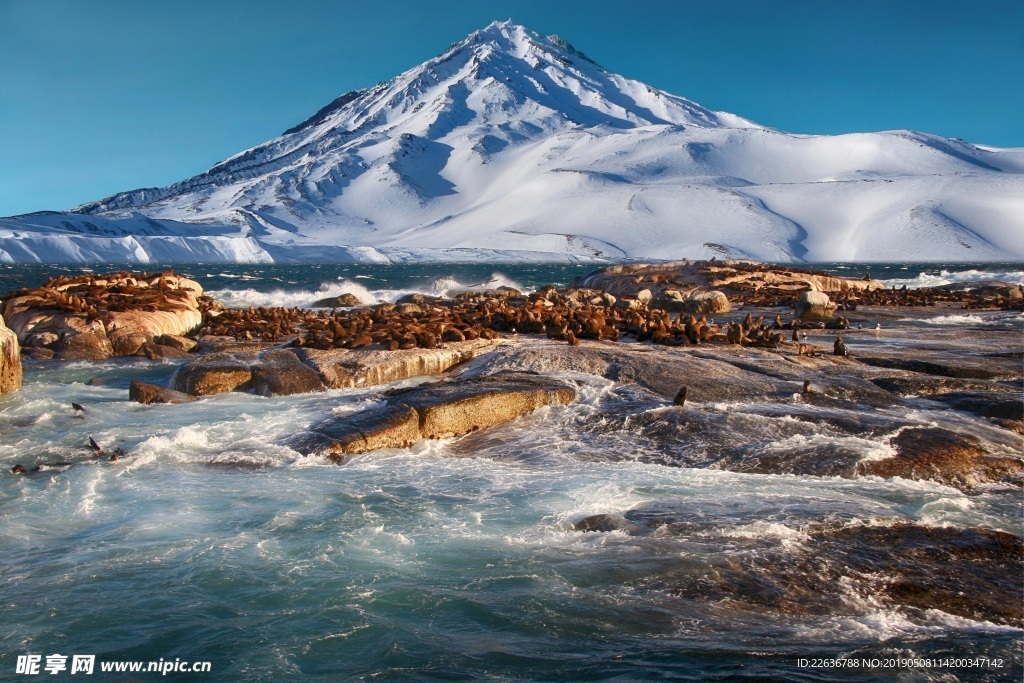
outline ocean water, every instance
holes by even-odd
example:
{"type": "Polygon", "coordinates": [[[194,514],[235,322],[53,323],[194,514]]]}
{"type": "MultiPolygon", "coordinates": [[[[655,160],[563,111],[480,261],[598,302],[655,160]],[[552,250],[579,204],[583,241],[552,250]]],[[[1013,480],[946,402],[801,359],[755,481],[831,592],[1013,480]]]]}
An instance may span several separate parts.
{"type": "MultiPolygon", "coordinates": [[[[539,410],[509,424],[463,437],[353,457],[342,465],[300,456],[280,443],[323,417],[371,408],[392,385],[277,398],[230,393],[179,406],[142,406],[126,399],[131,379],[166,384],[178,365],[120,358],[102,363],[26,363],[23,390],[0,398],[0,466],[43,466],[30,476],[0,476],[0,680],[31,680],[16,673],[18,655],[95,654],[98,661],[210,661],[210,674],[168,674],[177,680],[336,681],[957,680],[1021,680],[1023,631],[931,610],[895,608],[843,581],[835,585],[829,610],[787,611],[682,590],[688,576],[710,576],[737,566],[760,566],[816,552],[810,531],[818,526],[892,525],[905,520],[946,527],[983,527],[1023,535],[1021,491],[992,485],[972,494],[929,482],[723,471],[705,457],[716,445],[699,437],[637,427],[658,422],[668,402],[636,387],[585,375],[559,374],[580,390],[577,404],[539,410]],[[571,525],[589,515],[638,509],[672,510],[693,522],[691,534],[579,533],[571,525]],[[798,659],[849,657],[987,657],[1005,660],[1003,668],[815,669],[798,667],[798,659]],[[108,452],[121,447],[127,456],[111,463],[84,447],[90,436],[108,452]]],[[[302,305],[347,291],[376,300],[487,282],[531,289],[546,284],[565,285],[588,266],[410,266],[189,266],[178,268],[230,305],[302,305]]],[[[869,460],[884,457],[898,425],[942,425],[984,439],[996,452],[1019,453],[1019,439],[965,414],[938,413],[925,403],[908,411],[871,410],[869,429],[843,430],[840,420],[814,423],[793,416],[816,407],[766,403],[687,405],[701,420],[743,433],[750,456],[795,453],[869,460]]],[[[926,282],[963,278],[1024,280],[1023,264],[872,266],[874,278],[926,282]]],[[[926,330],[971,327],[1024,328],[1019,314],[971,311],[969,315],[893,321],[888,325],[926,330]]],[[[0,267],[2,290],[36,284],[61,271],[52,266],[0,267]]],[[[160,674],[107,674],[108,680],[150,680],[160,674]]],[[[822,265],[857,272],[861,265],[822,265]]]]}

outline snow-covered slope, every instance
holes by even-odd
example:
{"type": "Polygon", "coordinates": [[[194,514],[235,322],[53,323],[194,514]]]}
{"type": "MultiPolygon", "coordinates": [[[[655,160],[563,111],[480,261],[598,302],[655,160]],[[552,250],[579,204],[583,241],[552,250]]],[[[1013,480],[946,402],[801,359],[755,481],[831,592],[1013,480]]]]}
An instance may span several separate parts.
{"type": "Polygon", "coordinates": [[[774,261],[899,260],[983,261],[1024,258],[1024,149],[996,149],[909,131],[826,136],[794,135],[773,130],[610,73],[557,37],[544,37],[511,23],[494,23],[391,81],[344,95],[280,137],[221,162],[207,172],[171,186],[126,192],[66,213],[43,213],[0,219],[0,261],[306,261],[666,259],[728,255],[774,261]]]}

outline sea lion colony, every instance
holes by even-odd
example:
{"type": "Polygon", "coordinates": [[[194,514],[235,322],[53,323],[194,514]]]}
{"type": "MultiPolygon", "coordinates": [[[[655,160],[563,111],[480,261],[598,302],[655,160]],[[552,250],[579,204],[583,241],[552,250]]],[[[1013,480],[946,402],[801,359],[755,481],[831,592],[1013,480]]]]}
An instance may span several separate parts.
{"type": "MultiPolygon", "coordinates": [[[[194,294],[192,290],[175,287],[179,279],[172,270],[159,273],[143,273],[119,272],[106,275],[87,274],[73,277],[62,276],[49,279],[42,287],[18,289],[0,296],[0,300],[5,304],[12,299],[26,297],[21,303],[22,307],[44,310],[51,310],[69,314],[81,314],[90,321],[110,312],[121,312],[130,310],[153,311],[163,310],[174,311],[187,303],[194,294]]],[[[222,308],[212,297],[201,295],[196,297],[202,311],[222,308]]]]}
{"type": "MultiPolygon", "coordinates": [[[[210,297],[168,285],[175,277],[170,271],[162,273],[122,273],[55,278],[38,288],[16,290],[0,297],[5,302],[20,298],[19,305],[41,311],[57,311],[89,321],[110,312],[130,310],[175,310],[193,296],[203,316],[203,323],[188,336],[222,336],[321,349],[356,349],[370,347],[386,349],[437,348],[441,343],[493,338],[504,332],[541,335],[575,344],[582,338],[615,341],[625,334],[639,340],[671,346],[716,342],[776,349],[786,343],[786,331],[803,327],[846,329],[850,325],[843,316],[825,321],[783,320],[781,315],[770,321],[748,315],[744,321],[717,325],[704,314],[682,312],[674,315],[641,297],[615,297],[599,290],[547,286],[527,296],[511,288],[464,293],[451,300],[415,294],[404,298],[397,303],[331,311],[296,308],[227,309],[210,297]]],[[[877,287],[833,293],[839,311],[857,310],[857,305],[930,306],[938,302],[959,302],[965,308],[1023,308],[1019,291],[963,291],[950,288],[915,289],[877,287]]],[[[737,295],[736,285],[744,291],[750,283],[735,281],[726,287],[737,305],[793,306],[801,291],[779,292],[767,285],[747,295],[737,295]]],[[[754,271],[754,264],[731,263],[725,273],[754,271]]],[[[721,263],[715,273],[721,278],[721,263]]]]}
{"type": "Polygon", "coordinates": [[[805,326],[845,329],[850,325],[843,316],[825,323],[786,322],[780,317],[766,323],[763,317],[718,326],[709,321],[706,315],[672,314],[634,300],[617,300],[601,292],[580,289],[558,290],[549,286],[526,297],[514,290],[465,293],[450,301],[415,294],[398,303],[331,312],[292,308],[256,308],[209,311],[196,335],[231,336],[238,340],[282,341],[294,335],[291,345],[321,349],[358,349],[373,345],[385,349],[437,348],[441,343],[493,338],[502,332],[540,335],[574,344],[581,339],[616,341],[623,335],[670,346],[716,342],[776,348],[786,341],[782,329],[805,326]]]}

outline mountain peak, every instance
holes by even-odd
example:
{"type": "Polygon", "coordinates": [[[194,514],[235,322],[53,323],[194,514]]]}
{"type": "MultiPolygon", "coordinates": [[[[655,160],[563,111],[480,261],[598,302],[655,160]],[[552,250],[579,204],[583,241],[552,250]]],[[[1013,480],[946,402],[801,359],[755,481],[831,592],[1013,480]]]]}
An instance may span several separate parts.
{"type": "Polygon", "coordinates": [[[174,185],[122,193],[67,213],[0,221],[0,260],[86,259],[106,248],[105,260],[225,258],[231,260],[403,259],[445,248],[458,258],[504,258],[519,254],[559,253],[566,258],[658,258],[726,255],[763,260],[849,260],[928,255],[949,260],[1002,259],[1024,253],[1018,212],[1006,198],[1022,195],[1024,155],[905,132],[840,136],[796,136],[764,128],[729,113],[717,112],[600,67],[558,35],[545,36],[510,21],[500,21],[473,32],[438,55],[385,82],[341,95],[298,126],[174,185]]]}

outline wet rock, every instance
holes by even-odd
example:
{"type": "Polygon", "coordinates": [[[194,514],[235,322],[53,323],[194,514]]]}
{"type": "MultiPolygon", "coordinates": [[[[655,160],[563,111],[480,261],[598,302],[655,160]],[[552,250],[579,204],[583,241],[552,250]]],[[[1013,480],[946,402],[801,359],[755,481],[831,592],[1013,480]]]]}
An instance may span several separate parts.
{"type": "Polygon", "coordinates": [[[181,358],[190,356],[189,354],[174,347],[160,344],[151,343],[147,343],[141,348],[142,355],[151,360],[165,360],[181,358]]]}
{"type": "Polygon", "coordinates": [[[159,344],[172,347],[187,353],[191,352],[197,348],[198,342],[183,336],[168,334],[163,334],[156,340],[159,344]]]}
{"type": "Polygon", "coordinates": [[[795,307],[795,316],[802,319],[813,318],[828,318],[832,316],[835,310],[836,306],[829,298],[828,293],[817,291],[809,291],[801,294],[795,307]]]}
{"type": "Polygon", "coordinates": [[[408,405],[419,413],[421,437],[429,439],[450,438],[512,420],[545,405],[563,405],[575,401],[576,393],[573,388],[535,375],[509,372],[485,377],[447,382],[415,388],[390,399],[390,403],[408,405]]]}
{"type": "Polygon", "coordinates": [[[896,450],[896,456],[884,459],[860,463],[857,469],[859,474],[875,476],[930,480],[968,490],[982,483],[995,482],[1010,482],[1019,484],[1024,473],[1024,463],[1022,459],[988,454],[980,441],[975,437],[937,427],[908,428],[892,439],[892,445],[896,450]]]}
{"type": "Polygon", "coordinates": [[[111,357],[115,353],[109,338],[96,333],[84,332],[66,334],[58,344],[56,350],[55,357],[60,360],[72,361],[77,360],[103,360],[111,357]]]}
{"type": "Polygon", "coordinates": [[[240,341],[230,337],[205,335],[198,338],[196,350],[199,354],[222,353],[255,353],[273,347],[275,343],[266,341],[240,341]]]}
{"type": "Polygon", "coordinates": [[[871,355],[858,355],[857,360],[872,366],[961,379],[998,379],[1020,375],[1020,369],[1008,367],[1006,363],[1000,363],[992,359],[982,360],[968,358],[927,360],[871,355]]]}
{"type": "Polygon", "coordinates": [[[342,349],[326,350],[303,348],[294,350],[298,357],[317,372],[323,384],[330,388],[346,388],[372,386],[417,376],[439,374],[476,356],[479,352],[492,346],[494,341],[479,339],[460,343],[452,343],[438,349],[408,349],[392,351],[361,349],[351,351],[342,349]]]}
{"type": "Polygon", "coordinates": [[[385,407],[330,419],[313,427],[307,432],[289,440],[286,445],[304,454],[319,453],[338,455],[363,452],[380,448],[408,447],[421,438],[434,439],[455,437],[506,422],[545,405],[563,405],[576,399],[574,388],[533,375],[518,373],[503,373],[499,375],[430,384],[391,393],[385,407]]]}
{"type": "Polygon", "coordinates": [[[314,302],[313,307],[318,308],[327,308],[352,307],[361,305],[363,303],[353,294],[349,293],[345,293],[338,296],[325,298],[314,302]]]}
{"type": "Polygon", "coordinates": [[[46,347],[48,348],[54,346],[60,339],[58,335],[50,332],[42,332],[28,335],[24,342],[24,347],[46,347]]]}
{"type": "Polygon", "coordinates": [[[41,347],[35,347],[33,348],[26,349],[24,355],[31,360],[49,360],[54,358],[56,354],[52,349],[41,347]]]}
{"type": "Polygon", "coordinates": [[[181,392],[166,388],[160,387],[133,379],[129,387],[129,399],[144,404],[178,404],[195,401],[195,397],[181,392]]]}
{"type": "MultiPolygon", "coordinates": [[[[1024,542],[1013,534],[981,528],[932,527],[899,520],[834,523],[813,522],[781,535],[785,543],[771,536],[731,535],[737,522],[728,511],[705,507],[683,515],[671,508],[635,509],[622,515],[599,515],[578,530],[619,530],[627,523],[630,536],[651,536],[664,549],[670,539],[684,547],[675,565],[634,582],[638,585],[699,602],[727,602],[734,608],[802,615],[854,615],[883,606],[899,606],[908,610],[937,610],[964,618],[1017,627],[1024,625],[1024,542]]],[[[785,513],[768,508],[763,512],[770,518],[785,513]]]]}
{"type": "Polygon", "coordinates": [[[915,375],[893,377],[881,377],[870,379],[874,384],[888,391],[904,396],[927,396],[939,394],[974,390],[987,391],[997,389],[992,383],[978,380],[973,380],[915,375]]]}
{"type": "Polygon", "coordinates": [[[20,348],[17,335],[5,326],[3,317],[0,317],[0,395],[20,389],[22,381],[22,372],[20,348]]]}
{"type": "Polygon", "coordinates": [[[695,291],[685,300],[684,309],[686,312],[696,316],[727,313],[731,310],[729,301],[725,294],[719,291],[695,291]]]}
{"type": "Polygon", "coordinates": [[[383,408],[366,411],[329,420],[311,428],[309,432],[297,436],[285,444],[303,454],[323,454],[338,462],[347,454],[354,454],[386,448],[407,448],[420,439],[420,418],[415,409],[404,405],[390,405],[383,408]]]}
{"type": "Polygon", "coordinates": [[[315,370],[305,364],[290,350],[276,349],[265,352],[251,368],[252,376],[252,392],[268,396],[277,396],[324,391],[324,386],[315,370]]]}
{"type": "Polygon", "coordinates": [[[195,396],[202,396],[237,391],[246,391],[252,387],[252,372],[249,364],[255,359],[254,355],[243,356],[226,353],[212,353],[200,357],[180,368],[174,377],[174,385],[176,390],[195,396]]]}
{"type": "Polygon", "coordinates": [[[595,514],[587,517],[577,522],[572,526],[572,530],[582,532],[605,532],[620,531],[633,535],[641,535],[650,531],[643,525],[631,521],[620,515],[610,514],[595,514]]]}
{"type": "Polygon", "coordinates": [[[147,337],[145,334],[132,332],[122,332],[108,335],[113,349],[113,355],[122,356],[133,356],[142,354],[145,345],[152,342],[152,337],[147,337]]]}
{"type": "Polygon", "coordinates": [[[1015,393],[970,391],[960,391],[931,396],[931,400],[941,402],[956,410],[968,412],[985,417],[1016,421],[1024,420],[1024,402],[1019,394],[1015,393]]]}

